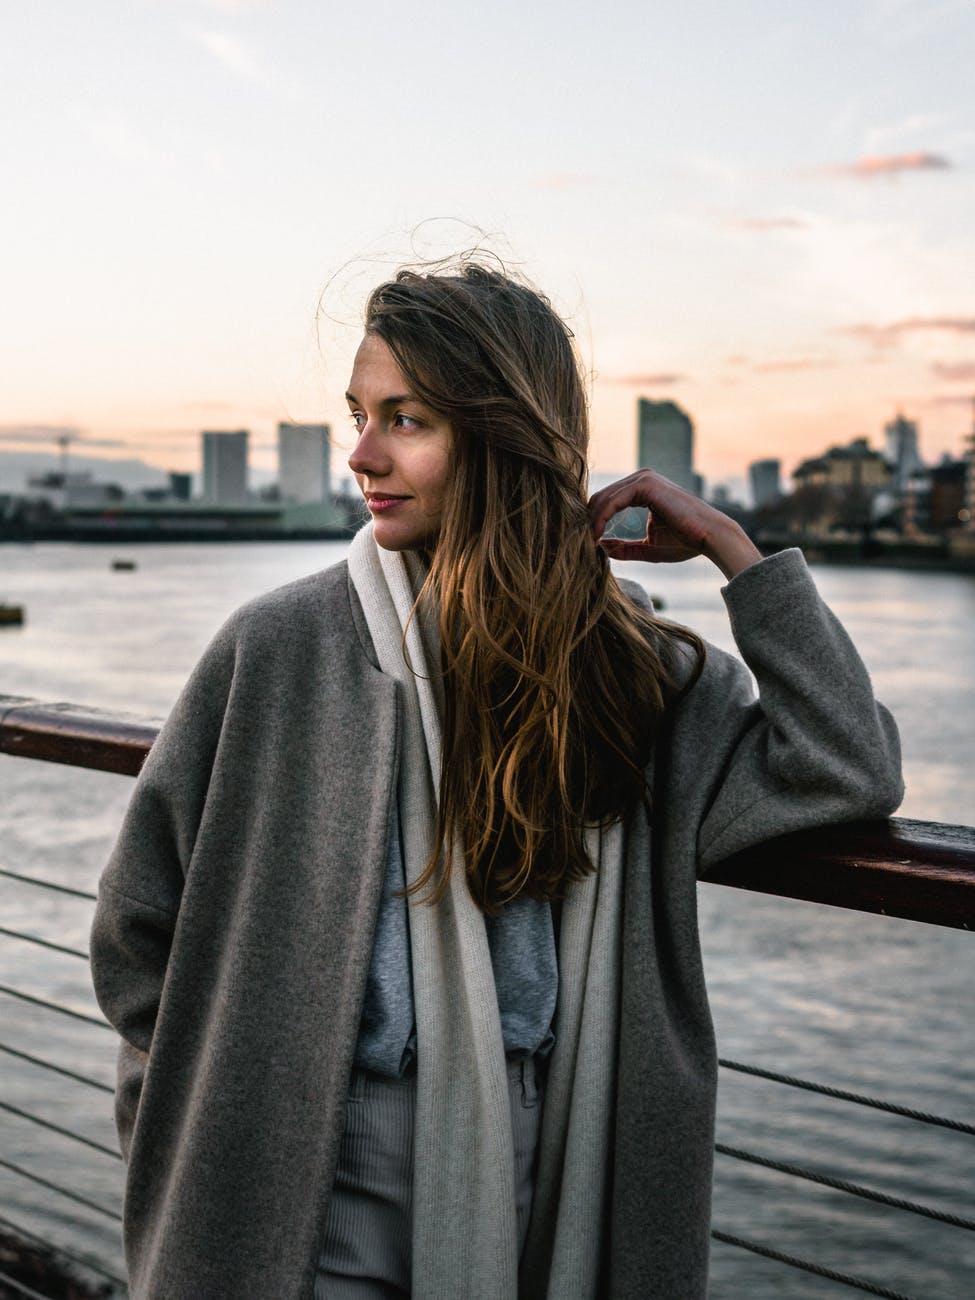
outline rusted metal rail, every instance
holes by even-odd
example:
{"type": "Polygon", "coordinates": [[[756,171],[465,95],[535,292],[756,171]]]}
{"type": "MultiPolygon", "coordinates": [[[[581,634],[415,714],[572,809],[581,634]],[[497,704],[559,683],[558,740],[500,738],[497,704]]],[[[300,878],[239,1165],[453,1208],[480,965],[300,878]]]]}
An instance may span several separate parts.
{"type": "Polygon", "coordinates": [[[51,703],[23,697],[0,695],[0,753],[134,776],[138,773],[161,726],[161,720],[139,718],[119,713],[111,713],[66,703],[51,703]]]}
{"type": "MultiPolygon", "coordinates": [[[[975,828],[901,819],[883,821],[846,823],[779,837],[730,858],[710,870],[706,881],[775,895],[975,931],[975,828]]],[[[131,775],[136,775],[158,732],[160,721],[0,694],[0,753],[131,775]]]]}
{"type": "Polygon", "coordinates": [[[846,823],[778,837],[728,859],[709,871],[707,881],[761,892],[962,929],[975,930],[975,828],[894,818],[887,820],[846,823]]]}

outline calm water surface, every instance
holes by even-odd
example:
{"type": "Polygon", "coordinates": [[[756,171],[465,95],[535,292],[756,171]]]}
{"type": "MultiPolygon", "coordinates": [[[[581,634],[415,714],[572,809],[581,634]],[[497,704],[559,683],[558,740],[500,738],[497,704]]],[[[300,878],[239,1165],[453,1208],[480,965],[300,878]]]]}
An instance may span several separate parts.
{"type": "MultiPolygon", "coordinates": [[[[975,941],[969,934],[705,886],[699,889],[702,933],[721,1054],[974,1122],[971,991],[975,978],[975,941]]],[[[84,545],[0,546],[0,599],[27,605],[26,627],[0,630],[0,692],[164,716],[203,648],[226,615],[252,596],[342,558],[344,543],[137,546],[117,553],[138,562],[135,572],[112,572],[110,550],[84,545]]],[[[902,816],[975,823],[975,580],[960,576],[817,567],[815,580],[858,644],[882,698],[901,723],[908,789],[902,816]]],[[[956,1300],[975,1294],[975,1235],[717,1156],[715,1225],[926,1300],[956,1300]]],[[[719,1105],[719,1140],[974,1218],[975,1140],[722,1071],[719,1105]]],[[[0,867],[93,891],[131,789],[130,779],[0,757],[0,867]]],[[[1,1156],[114,1211],[121,1205],[119,1162],[7,1115],[1,1156]]],[[[115,1048],[111,1033],[3,996],[0,1041],[111,1083],[115,1048]]],[[[0,1168],[0,1213],[120,1268],[117,1223],[0,1168]]],[[[113,1147],[110,1097],[0,1054],[4,1099],[113,1147]]],[[[667,616],[690,625],[716,644],[732,649],[716,571],[702,561],[670,569],[631,564],[626,570],[664,600],[667,616]]],[[[712,1272],[713,1299],[850,1296],[849,1289],[716,1244],[712,1272]]],[[[95,1013],[83,961],[7,939],[0,944],[0,982],[95,1013]]],[[[1,922],[85,950],[91,905],[0,879],[1,922]]]]}

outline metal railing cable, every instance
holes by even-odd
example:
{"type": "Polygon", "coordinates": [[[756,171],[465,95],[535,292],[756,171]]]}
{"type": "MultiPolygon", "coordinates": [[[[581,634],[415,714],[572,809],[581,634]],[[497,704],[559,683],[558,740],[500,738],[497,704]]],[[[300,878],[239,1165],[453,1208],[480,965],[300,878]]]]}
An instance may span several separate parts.
{"type": "MultiPolygon", "coordinates": [[[[975,1220],[951,1213],[815,1171],[806,1167],[774,1159],[719,1142],[714,1145],[717,1153],[783,1174],[801,1179],[890,1208],[906,1211],[955,1227],[975,1231],[975,1220]]],[[[876,1098],[719,1057],[719,1066],[749,1075],[796,1087],[840,1101],[866,1106],[918,1122],[932,1124],[964,1133],[975,1134],[975,1125],[930,1114],[876,1098]]],[[[712,1236],[728,1245],[752,1252],[778,1262],[890,1300],[912,1300],[901,1293],[855,1276],[838,1272],[823,1265],[778,1251],[761,1243],[715,1230],[712,1236]]]]}
{"type": "Polygon", "coordinates": [[[9,1170],[36,1184],[96,1211],[101,1214],[118,1222],[122,1221],[121,1214],[90,1199],[60,1186],[12,1162],[0,1157],[0,1166],[9,1170]]]}
{"type": "Polygon", "coordinates": [[[26,993],[0,983],[0,992],[26,1002],[82,1021],[115,1032],[113,1026],[106,1020],[26,993]]]}
{"type": "Polygon", "coordinates": [[[724,1232],[718,1229],[711,1229],[712,1238],[725,1244],[745,1250],[772,1260],[887,1300],[916,1300],[907,1294],[884,1287],[854,1275],[841,1272],[741,1237],[724,1232]]]}
{"type": "Polygon", "coordinates": [[[52,1071],[107,1093],[114,1094],[116,1088],[100,1081],[45,1060],[0,1042],[0,1052],[4,1052],[38,1067],[52,1071]]]}
{"type": "Polygon", "coordinates": [[[0,927],[0,935],[20,940],[44,947],[44,948],[89,961],[89,953],[53,942],[40,937],[4,927],[0,927]]]}
{"type": "Polygon", "coordinates": [[[78,1143],[83,1144],[103,1154],[119,1160],[123,1158],[118,1150],[106,1146],[92,1139],[56,1124],[10,1103],[0,1100],[0,1109],[43,1128],[56,1133],[78,1143]]]}
{"type": "Polygon", "coordinates": [[[4,1225],[23,1240],[36,1243],[47,1250],[122,1287],[127,1287],[126,1280],[109,1271],[102,1266],[53,1243],[0,1214],[0,1225],[4,1225]]]}
{"type": "Polygon", "coordinates": [[[721,1143],[715,1143],[715,1150],[720,1154],[808,1181],[889,1207],[911,1212],[952,1226],[975,1231],[975,1220],[969,1219],[882,1192],[845,1180],[832,1177],[804,1167],[766,1157],[721,1143]]]}
{"type": "Polygon", "coordinates": [[[0,877],[8,878],[20,882],[70,895],[88,901],[97,901],[97,894],[72,888],[37,878],[27,876],[4,869],[0,869],[0,877]]]}
{"type": "Polygon", "coordinates": [[[18,1294],[27,1298],[27,1300],[52,1300],[52,1298],[20,1282],[5,1272],[0,1271],[0,1282],[5,1286],[10,1288],[18,1294]]]}
{"type": "Polygon", "coordinates": [[[724,1058],[719,1058],[719,1066],[735,1071],[813,1092],[835,1099],[869,1107],[924,1123],[938,1126],[975,1136],[975,1124],[956,1120],[903,1106],[866,1095],[841,1089],[724,1058]]]}

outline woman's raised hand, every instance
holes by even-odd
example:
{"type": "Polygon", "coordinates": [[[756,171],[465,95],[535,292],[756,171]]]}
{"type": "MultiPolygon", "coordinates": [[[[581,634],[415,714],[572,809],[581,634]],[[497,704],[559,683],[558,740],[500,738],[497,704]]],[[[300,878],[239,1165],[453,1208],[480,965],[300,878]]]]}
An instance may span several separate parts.
{"type": "Polygon", "coordinates": [[[588,506],[594,538],[610,558],[658,563],[679,562],[704,554],[715,563],[729,580],[761,557],[758,550],[735,521],[651,469],[641,469],[594,494],[588,506]],[[649,511],[646,537],[635,541],[603,537],[604,530],[612,516],[629,507],[646,507],[649,511]]]}

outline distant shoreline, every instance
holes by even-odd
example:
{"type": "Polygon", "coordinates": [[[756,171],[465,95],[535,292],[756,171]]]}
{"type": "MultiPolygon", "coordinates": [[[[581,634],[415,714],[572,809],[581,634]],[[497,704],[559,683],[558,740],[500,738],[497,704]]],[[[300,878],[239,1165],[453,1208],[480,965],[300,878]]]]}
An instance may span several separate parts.
{"type": "Polygon", "coordinates": [[[20,532],[0,530],[0,543],[90,543],[100,545],[137,545],[147,543],[195,543],[323,541],[350,541],[355,530],[340,527],[275,530],[256,528],[243,528],[209,529],[205,528],[157,529],[119,526],[115,528],[88,529],[68,527],[56,528],[41,528],[20,532]]]}
{"type": "MultiPolygon", "coordinates": [[[[798,546],[811,564],[975,575],[975,538],[960,544],[942,540],[877,539],[761,538],[755,540],[763,555],[770,555],[787,548],[798,546]]],[[[350,541],[356,530],[346,527],[273,530],[251,527],[163,529],[122,526],[108,528],[51,527],[17,531],[0,528],[0,543],[29,545],[51,543],[94,544],[100,546],[136,546],[147,544],[281,543],[319,541],[350,541]]]]}
{"type": "Polygon", "coordinates": [[[834,566],[888,569],[923,572],[938,572],[975,575],[975,538],[958,545],[942,539],[915,541],[908,539],[885,539],[757,538],[756,543],[763,555],[770,555],[791,547],[797,547],[803,551],[808,563],[834,566]]]}

